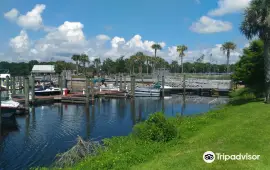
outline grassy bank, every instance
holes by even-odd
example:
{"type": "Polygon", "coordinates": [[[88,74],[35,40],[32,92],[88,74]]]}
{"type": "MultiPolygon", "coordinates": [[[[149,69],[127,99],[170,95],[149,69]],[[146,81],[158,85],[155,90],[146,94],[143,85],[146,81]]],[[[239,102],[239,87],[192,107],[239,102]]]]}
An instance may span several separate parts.
{"type": "Polygon", "coordinates": [[[141,140],[133,135],[125,137],[118,137],[105,140],[107,147],[103,149],[95,156],[90,156],[78,163],[74,166],[66,169],[143,169],[147,170],[152,169],[269,169],[270,155],[270,147],[269,143],[270,139],[270,105],[267,105],[262,102],[254,101],[244,104],[235,100],[232,104],[217,111],[212,111],[203,115],[180,118],[182,117],[173,118],[169,120],[178,130],[177,137],[168,142],[154,142],[141,140]],[[218,153],[233,154],[246,153],[260,155],[260,161],[216,161],[211,164],[206,164],[202,158],[203,153],[209,150],[218,153]]]}

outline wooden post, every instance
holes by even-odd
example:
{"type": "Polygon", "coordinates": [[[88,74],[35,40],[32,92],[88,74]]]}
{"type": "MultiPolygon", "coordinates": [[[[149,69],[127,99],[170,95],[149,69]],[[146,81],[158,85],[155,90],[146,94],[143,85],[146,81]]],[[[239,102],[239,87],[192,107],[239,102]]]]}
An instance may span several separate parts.
{"type": "Polygon", "coordinates": [[[89,77],[86,76],[85,79],[86,80],[85,85],[85,89],[86,99],[86,103],[89,103],[90,96],[89,91],[89,77]]]}
{"type": "MultiPolygon", "coordinates": [[[[2,117],[1,106],[0,109],[0,136],[2,136],[2,117]]],[[[1,105],[2,96],[1,98],[2,94],[1,96],[2,92],[2,87],[0,83],[0,107],[1,105]]],[[[1,79],[0,77],[0,81],[1,83],[1,79]]]]}
{"type": "Polygon", "coordinates": [[[26,76],[24,80],[25,84],[24,82],[24,87],[25,101],[25,108],[28,112],[29,108],[29,78],[27,77],[26,76]]]}
{"type": "Polygon", "coordinates": [[[72,76],[71,74],[70,83],[70,90],[72,93],[73,89],[72,85],[73,83],[72,84],[73,79],[72,81],[72,76]]]}
{"type": "Polygon", "coordinates": [[[120,90],[122,91],[123,90],[122,85],[122,74],[120,74],[120,90]]]}
{"type": "Polygon", "coordinates": [[[62,79],[63,79],[61,74],[59,74],[58,77],[58,84],[61,91],[61,96],[63,93],[63,83],[62,79]]]}
{"type": "Polygon", "coordinates": [[[12,78],[12,83],[11,81],[12,85],[12,94],[13,96],[16,92],[15,89],[16,91],[15,87],[16,89],[15,83],[16,85],[16,81],[14,75],[12,78]]]}
{"type": "Polygon", "coordinates": [[[164,90],[165,82],[165,78],[163,74],[162,79],[162,96],[164,99],[165,93],[165,88],[164,90]]]}
{"type": "Polygon", "coordinates": [[[17,78],[19,78],[19,88],[20,94],[22,91],[21,86],[22,88],[22,83],[21,76],[17,78]]]}
{"type": "Polygon", "coordinates": [[[118,86],[118,75],[114,76],[116,77],[116,81],[115,85],[118,86]]]}
{"type": "Polygon", "coordinates": [[[31,77],[31,95],[32,93],[31,100],[32,104],[34,104],[35,100],[35,77],[33,74],[31,77]]]}
{"type": "Polygon", "coordinates": [[[8,95],[9,95],[10,89],[10,77],[8,76],[6,76],[6,86],[8,95]]]}
{"type": "MultiPolygon", "coordinates": [[[[65,74],[63,77],[63,81],[62,79],[63,83],[62,81],[63,87],[63,88],[67,88],[67,79],[65,74]]],[[[63,91],[63,90],[62,89],[62,91],[63,91]]]]}
{"type": "Polygon", "coordinates": [[[126,80],[126,75],[124,73],[124,90],[126,90],[126,85],[127,87],[126,80]]]}
{"type": "Polygon", "coordinates": [[[185,83],[186,77],[185,73],[183,76],[183,97],[185,97],[186,89],[186,84],[185,83]]]}
{"type": "Polygon", "coordinates": [[[93,81],[91,81],[91,91],[92,99],[92,103],[94,103],[95,92],[94,85],[93,81]]]}
{"type": "Polygon", "coordinates": [[[23,95],[25,92],[25,87],[26,83],[25,82],[25,78],[23,77],[22,76],[23,80],[23,86],[22,84],[23,88],[23,95]]]}
{"type": "Polygon", "coordinates": [[[135,77],[136,76],[132,75],[131,80],[131,91],[133,98],[135,95],[135,77]]]}

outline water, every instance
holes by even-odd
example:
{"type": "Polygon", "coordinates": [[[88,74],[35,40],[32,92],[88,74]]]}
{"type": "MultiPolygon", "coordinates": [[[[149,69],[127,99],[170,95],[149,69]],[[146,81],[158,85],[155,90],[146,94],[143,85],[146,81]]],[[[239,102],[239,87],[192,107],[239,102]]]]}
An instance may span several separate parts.
{"type": "Polygon", "coordinates": [[[207,103],[212,99],[189,99],[183,108],[181,104],[181,97],[174,97],[169,99],[137,98],[135,100],[125,99],[97,99],[94,105],[87,106],[83,105],[64,104],[56,103],[58,104],[39,106],[31,109],[30,114],[16,118],[17,126],[6,129],[2,129],[2,134],[0,140],[0,168],[9,169],[26,169],[37,166],[49,166],[53,161],[56,154],[66,151],[76,143],[76,139],[78,135],[86,139],[100,140],[107,137],[128,135],[132,130],[133,125],[138,122],[147,119],[149,114],[158,111],[165,110],[166,116],[175,116],[181,112],[185,115],[189,115],[196,114],[208,111],[210,108],[207,103]]]}

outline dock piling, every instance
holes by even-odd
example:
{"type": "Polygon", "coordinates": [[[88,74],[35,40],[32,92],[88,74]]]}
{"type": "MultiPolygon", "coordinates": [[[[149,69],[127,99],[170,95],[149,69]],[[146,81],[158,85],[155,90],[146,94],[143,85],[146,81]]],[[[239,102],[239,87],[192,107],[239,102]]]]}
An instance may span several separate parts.
{"type": "Polygon", "coordinates": [[[115,85],[118,86],[118,75],[116,75],[115,78],[116,79],[115,82],[116,80],[115,85]]]}
{"type": "Polygon", "coordinates": [[[35,77],[33,74],[31,77],[31,101],[33,105],[35,101],[35,77]]]}
{"type": "Polygon", "coordinates": [[[122,85],[122,74],[120,74],[120,90],[123,90],[122,85]]]}
{"type": "Polygon", "coordinates": [[[85,85],[85,89],[86,99],[86,103],[89,103],[90,96],[89,91],[89,79],[86,75],[85,80],[86,80],[85,85]]]}
{"type": "Polygon", "coordinates": [[[131,77],[131,94],[133,98],[135,95],[135,77],[133,74],[131,77]]]}
{"type": "Polygon", "coordinates": [[[164,89],[165,83],[165,78],[163,74],[162,79],[162,97],[166,96],[165,95],[165,91],[164,89]]]}
{"type": "Polygon", "coordinates": [[[186,91],[186,84],[185,83],[186,79],[186,75],[184,73],[183,78],[183,97],[185,97],[186,91]]]}
{"type": "MultiPolygon", "coordinates": [[[[0,137],[2,134],[1,135],[2,130],[2,117],[1,106],[0,109],[0,137]]],[[[2,94],[1,96],[2,92],[2,88],[0,83],[0,107],[1,105],[2,96],[1,98],[2,94]]],[[[1,78],[0,80],[1,82],[1,78]]]]}
{"type": "Polygon", "coordinates": [[[10,77],[8,76],[6,76],[6,84],[7,92],[9,95],[10,89],[10,77]]]}
{"type": "Polygon", "coordinates": [[[91,80],[91,89],[92,103],[94,102],[95,93],[94,84],[91,80]]]}
{"type": "Polygon", "coordinates": [[[25,108],[28,112],[29,108],[29,79],[30,78],[26,77],[24,79],[25,84],[24,82],[24,87],[25,101],[25,108]]]}
{"type": "Polygon", "coordinates": [[[22,83],[21,76],[17,78],[19,78],[19,88],[20,94],[22,91],[21,86],[22,88],[22,83]]]}
{"type": "Polygon", "coordinates": [[[127,86],[126,85],[126,75],[124,73],[124,87],[125,91],[127,86]]]}
{"type": "Polygon", "coordinates": [[[16,81],[15,76],[13,76],[12,79],[12,94],[13,96],[16,92],[16,85],[15,87],[16,81]]]}

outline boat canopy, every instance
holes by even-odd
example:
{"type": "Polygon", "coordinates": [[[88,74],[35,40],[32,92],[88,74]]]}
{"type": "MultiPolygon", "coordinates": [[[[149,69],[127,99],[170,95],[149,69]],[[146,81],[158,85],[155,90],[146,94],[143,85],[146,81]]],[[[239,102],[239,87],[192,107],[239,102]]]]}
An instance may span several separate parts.
{"type": "Polygon", "coordinates": [[[106,81],[105,80],[104,78],[96,78],[92,80],[93,83],[102,82],[106,81]]]}
{"type": "Polygon", "coordinates": [[[154,85],[154,88],[161,88],[161,84],[158,82],[157,81],[154,85]]]}

